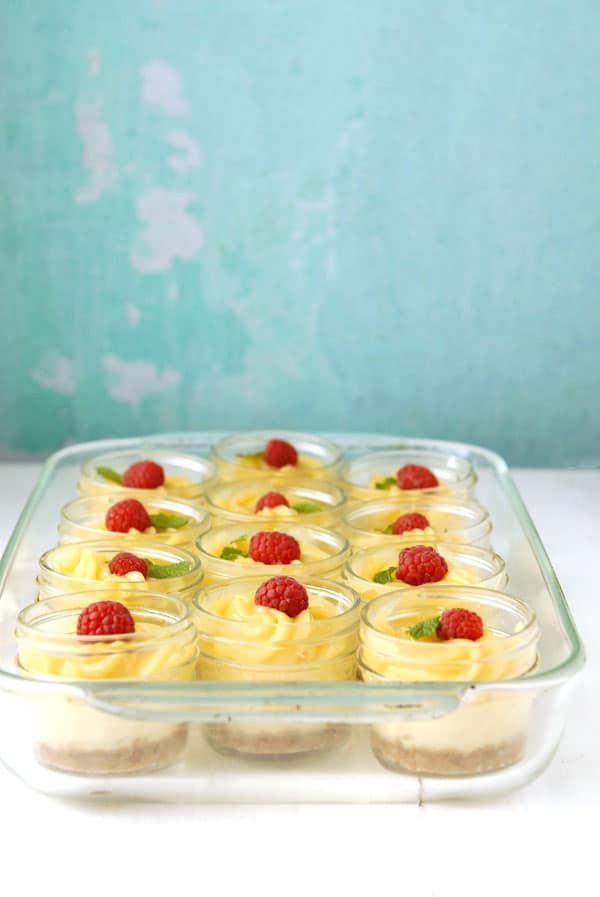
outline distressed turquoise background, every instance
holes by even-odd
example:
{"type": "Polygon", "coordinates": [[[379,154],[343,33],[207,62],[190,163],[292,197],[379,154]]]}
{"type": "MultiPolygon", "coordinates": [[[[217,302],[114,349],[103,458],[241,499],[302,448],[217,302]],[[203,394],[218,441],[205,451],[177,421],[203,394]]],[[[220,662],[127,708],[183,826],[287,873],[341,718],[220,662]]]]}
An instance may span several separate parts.
{"type": "Polygon", "coordinates": [[[519,464],[587,463],[598,459],[600,430],[600,3],[590,2],[379,0],[102,0],[4,0],[0,6],[0,270],[1,298],[0,439],[3,455],[46,452],[67,442],[171,428],[244,428],[274,424],[305,429],[361,429],[462,439],[492,446],[519,464]]]}

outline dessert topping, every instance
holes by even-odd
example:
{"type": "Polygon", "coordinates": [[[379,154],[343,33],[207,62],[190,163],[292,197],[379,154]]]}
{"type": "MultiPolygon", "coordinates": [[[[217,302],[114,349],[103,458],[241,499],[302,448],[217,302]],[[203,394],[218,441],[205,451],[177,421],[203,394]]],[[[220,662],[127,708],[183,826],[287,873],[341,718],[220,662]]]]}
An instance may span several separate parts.
{"type": "Polygon", "coordinates": [[[299,513],[315,513],[320,511],[323,509],[321,504],[307,500],[292,504],[291,507],[299,513]]]}
{"type": "Polygon", "coordinates": [[[119,576],[124,576],[128,573],[133,572],[141,572],[146,579],[148,575],[148,566],[145,560],[130,552],[120,552],[113,557],[109,563],[109,570],[111,574],[119,576]]]}
{"type": "Polygon", "coordinates": [[[190,565],[187,561],[176,562],[169,564],[157,564],[146,558],[145,560],[148,572],[148,577],[154,579],[162,579],[171,578],[183,575],[188,572],[190,565]]]}
{"type": "Polygon", "coordinates": [[[391,527],[391,534],[398,535],[417,529],[424,530],[430,526],[428,519],[422,514],[414,512],[403,514],[394,521],[391,527]]]}
{"type": "Polygon", "coordinates": [[[396,566],[392,566],[379,571],[374,575],[373,580],[375,582],[381,584],[389,583],[395,581],[396,566]]]}
{"type": "Polygon", "coordinates": [[[396,478],[391,476],[375,482],[375,488],[379,490],[385,490],[390,488],[396,484],[396,478]]]}
{"type": "Polygon", "coordinates": [[[296,539],[288,534],[275,531],[255,533],[250,540],[249,547],[249,556],[255,561],[268,565],[279,564],[288,564],[301,558],[300,545],[296,539]]]}
{"type": "Polygon", "coordinates": [[[432,546],[416,545],[400,550],[395,578],[413,586],[418,586],[423,584],[442,580],[448,571],[448,566],[446,561],[432,546]]]}
{"type": "Polygon", "coordinates": [[[439,481],[433,472],[429,468],[414,464],[408,464],[399,469],[396,474],[396,483],[399,489],[406,490],[431,488],[439,485],[439,481]]]}
{"type": "Polygon", "coordinates": [[[298,459],[296,449],[288,441],[277,439],[270,439],[266,446],[264,453],[264,460],[270,466],[276,468],[281,468],[288,465],[296,466],[298,459]]]}
{"type": "Polygon", "coordinates": [[[220,558],[226,560],[234,560],[238,557],[248,557],[248,551],[238,548],[233,545],[227,545],[221,550],[220,558]]]}
{"type": "Polygon", "coordinates": [[[408,633],[410,637],[416,640],[430,638],[435,635],[440,619],[439,615],[419,621],[408,628],[408,633]]]}
{"type": "Polygon", "coordinates": [[[462,608],[453,608],[445,611],[439,616],[431,617],[420,621],[408,628],[408,633],[410,637],[417,640],[435,637],[435,639],[443,641],[454,639],[467,639],[475,641],[483,637],[483,622],[479,614],[462,608]]]}
{"type": "Polygon", "coordinates": [[[127,499],[114,503],[106,513],[105,522],[106,529],[114,532],[127,533],[131,529],[135,529],[142,532],[152,525],[151,520],[143,504],[136,499],[127,499]]]}
{"type": "Polygon", "coordinates": [[[276,576],[261,584],[255,594],[255,604],[279,610],[291,618],[295,617],[304,610],[308,608],[309,603],[308,594],[304,586],[292,577],[286,576],[276,576]]]}
{"type": "Polygon", "coordinates": [[[188,518],[180,515],[165,513],[167,512],[161,512],[149,515],[151,524],[158,530],[167,529],[180,529],[188,523],[188,518]]]}
{"type": "Polygon", "coordinates": [[[96,467],[96,473],[103,478],[108,481],[116,483],[120,485],[122,484],[122,476],[111,468],[103,466],[96,467]]]}
{"type": "Polygon", "coordinates": [[[272,508],[283,505],[290,507],[287,499],[282,493],[271,491],[263,495],[257,502],[255,508],[256,513],[260,512],[263,508],[272,508]]]}
{"type": "Polygon", "coordinates": [[[129,488],[152,489],[160,487],[164,484],[165,475],[162,466],[153,461],[145,460],[134,463],[124,472],[122,480],[122,485],[129,488]]]}
{"type": "Polygon", "coordinates": [[[92,635],[118,635],[131,633],[135,632],[135,623],[129,611],[122,603],[108,600],[93,603],[88,606],[80,613],[77,623],[77,635],[83,636],[92,635]]]}
{"type": "Polygon", "coordinates": [[[453,608],[442,612],[436,632],[438,639],[445,640],[460,638],[474,641],[480,639],[483,635],[483,622],[481,617],[475,612],[460,608],[453,608]]]}

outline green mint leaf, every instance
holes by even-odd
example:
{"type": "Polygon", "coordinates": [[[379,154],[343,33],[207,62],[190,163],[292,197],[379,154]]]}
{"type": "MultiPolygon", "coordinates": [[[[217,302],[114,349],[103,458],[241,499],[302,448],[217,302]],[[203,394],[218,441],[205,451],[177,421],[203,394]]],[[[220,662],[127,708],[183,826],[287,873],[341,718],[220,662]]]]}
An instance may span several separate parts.
{"type": "Polygon", "coordinates": [[[377,583],[382,584],[393,582],[396,580],[395,575],[394,575],[397,568],[394,565],[383,570],[377,572],[373,577],[373,581],[377,583]]]}
{"type": "Polygon", "coordinates": [[[384,534],[393,534],[393,524],[390,524],[383,529],[380,531],[384,534]]]}
{"type": "Polygon", "coordinates": [[[114,482],[118,484],[122,484],[122,476],[117,472],[110,468],[101,466],[96,468],[96,473],[107,481],[114,482]]]}
{"type": "Polygon", "coordinates": [[[153,526],[158,529],[167,529],[169,528],[178,529],[184,526],[188,523],[188,518],[178,515],[161,512],[155,514],[150,514],[150,519],[153,526]]]}
{"type": "Polygon", "coordinates": [[[224,547],[219,558],[227,560],[234,560],[238,557],[248,557],[248,553],[231,545],[224,547]]]}
{"type": "Polygon", "coordinates": [[[158,579],[173,578],[184,574],[188,572],[190,566],[188,562],[183,561],[165,565],[156,564],[145,557],[148,569],[148,577],[158,579]]]}
{"type": "Polygon", "coordinates": [[[302,501],[291,505],[292,509],[293,509],[300,513],[313,513],[321,511],[323,508],[319,503],[308,501],[302,501]]]}
{"type": "Polygon", "coordinates": [[[408,628],[408,633],[410,637],[416,640],[432,636],[436,631],[440,620],[440,616],[436,616],[422,620],[408,628]]]}
{"type": "Polygon", "coordinates": [[[387,477],[382,480],[375,482],[375,488],[379,490],[385,490],[390,488],[396,484],[396,477],[387,477]]]}
{"type": "Polygon", "coordinates": [[[264,451],[259,451],[252,453],[237,453],[237,457],[244,460],[248,460],[253,461],[262,460],[264,457],[264,451]]]}
{"type": "Polygon", "coordinates": [[[231,540],[231,544],[235,546],[241,544],[245,550],[249,537],[247,534],[245,534],[235,539],[231,540]]]}

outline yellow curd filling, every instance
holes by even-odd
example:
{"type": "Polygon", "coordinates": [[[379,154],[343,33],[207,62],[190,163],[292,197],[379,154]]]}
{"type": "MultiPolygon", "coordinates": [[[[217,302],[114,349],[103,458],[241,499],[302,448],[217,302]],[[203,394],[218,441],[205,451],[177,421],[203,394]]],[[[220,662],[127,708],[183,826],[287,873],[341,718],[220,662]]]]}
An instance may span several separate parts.
{"type": "MultiPolygon", "coordinates": [[[[428,583],[428,585],[475,585],[479,580],[478,576],[470,570],[456,565],[446,557],[448,570],[443,578],[435,583],[428,583]]],[[[374,576],[382,571],[381,558],[369,558],[361,565],[354,568],[355,575],[370,581],[375,581],[374,576]]],[[[391,572],[391,576],[390,585],[397,587],[412,587],[407,583],[396,578],[395,573],[391,572]]]]}
{"type": "MultiPolygon", "coordinates": [[[[145,535],[170,534],[180,532],[185,530],[191,518],[185,517],[185,522],[179,526],[175,526],[159,527],[152,525],[143,530],[139,530],[133,527],[128,530],[126,534],[137,535],[135,534],[145,535]]],[[[179,513],[173,513],[149,506],[145,506],[147,513],[152,516],[162,514],[180,518],[186,516],[179,513]]],[[[105,516],[92,521],[91,526],[96,529],[108,532],[105,521],[105,516]]],[[[119,532],[114,535],[118,537],[125,534],[119,532]]]]}
{"type": "Polygon", "coordinates": [[[205,678],[252,678],[241,673],[239,668],[275,664],[282,667],[304,665],[325,664],[311,672],[310,678],[327,679],[350,678],[354,676],[356,663],[353,652],[357,642],[357,627],[341,622],[334,603],[317,595],[311,595],[309,606],[292,619],[280,610],[254,604],[254,594],[217,596],[205,609],[208,613],[201,614],[199,622],[201,659],[200,664],[201,676],[205,678]],[[238,670],[219,668],[218,659],[240,664],[238,670]],[[338,659],[339,663],[327,663],[338,659]]]}
{"type": "MultiPolygon", "coordinates": [[[[417,537],[425,535],[428,536],[433,536],[440,533],[440,531],[434,529],[430,526],[423,528],[415,528],[400,534],[398,538],[402,536],[411,537],[417,537]]],[[[390,523],[389,527],[374,528],[373,532],[377,532],[389,535],[393,535],[390,523]]]]}
{"type": "MultiPolygon", "coordinates": [[[[215,557],[235,562],[238,566],[251,566],[260,562],[254,561],[251,557],[247,556],[249,541],[248,539],[239,539],[232,542],[223,544],[215,548],[214,553],[215,557]],[[243,552],[238,554],[233,552],[243,552]]],[[[300,542],[300,559],[292,561],[287,566],[296,566],[322,560],[329,556],[326,552],[318,548],[314,545],[300,542]]]]}
{"type": "Polygon", "coordinates": [[[292,507],[283,504],[272,508],[266,507],[257,512],[254,510],[258,501],[265,493],[264,491],[260,493],[252,491],[241,496],[227,500],[222,501],[221,506],[224,510],[251,515],[252,514],[260,518],[273,519],[288,519],[300,516],[298,511],[292,507]]]}
{"type": "MultiPolygon", "coordinates": [[[[376,474],[369,477],[368,488],[377,492],[380,497],[397,497],[401,496],[405,498],[425,490],[415,489],[400,489],[396,483],[396,476],[394,471],[390,475],[376,474]]],[[[452,492],[452,485],[443,481],[438,479],[438,485],[434,487],[428,487],[427,491],[434,488],[436,495],[452,492]]]]}
{"type": "Polygon", "coordinates": [[[60,635],[74,636],[73,632],[54,629],[51,635],[59,637],[59,643],[53,644],[51,639],[42,637],[42,645],[36,645],[36,639],[22,640],[19,645],[19,663],[26,670],[32,673],[68,679],[165,679],[189,680],[194,679],[195,643],[187,636],[153,644],[154,640],[160,640],[163,627],[158,624],[136,621],[135,638],[95,639],[89,637],[79,640],[75,647],[70,646],[68,654],[60,644],[60,635]],[[140,636],[148,636],[140,640],[140,636]]]}
{"type": "MultiPolygon", "coordinates": [[[[110,558],[106,561],[106,556],[89,550],[90,549],[65,548],[58,552],[53,560],[53,571],[59,574],[92,581],[113,580],[136,582],[144,582],[145,578],[140,571],[132,571],[122,576],[113,575],[109,569],[110,558]]],[[[165,566],[169,563],[161,559],[153,558],[147,558],[158,566],[165,566]]]]}
{"type": "Polygon", "coordinates": [[[131,492],[142,491],[149,491],[158,496],[168,496],[184,498],[195,495],[201,485],[187,477],[173,474],[166,474],[162,485],[150,490],[137,490],[133,487],[124,485],[104,478],[97,473],[95,478],[80,482],[80,491],[89,494],[103,494],[106,490],[131,492]]]}
{"type": "Polygon", "coordinates": [[[409,681],[476,681],[505,679],[522,675],[535,663],[535,648],[524,655],[523,651],[512,649],[508,635],[484,626],[483,636],[475,641],[464,639],[439,640],[435,637],[416,639],[410,638],[407,628],[427,618],[425,613],[403,616],[401,628],[396,622],[378,624],[377,631],[364,627],[360,659],[367,668],[390,680],[409,681]]]}
{"type": "Polygon", "coordinates": [[[250,454],[238,454],[237,459],[237,464],[241,467],[263,472],[269,472],[275,475],[281,474],[310,473],[315,471],[322,467],[321,463],[316,459],[310,456],[298,454],[296,465],[285,465],[279,468],[276,468],[266,463],[264,456],[264,451],[250,454]]]}

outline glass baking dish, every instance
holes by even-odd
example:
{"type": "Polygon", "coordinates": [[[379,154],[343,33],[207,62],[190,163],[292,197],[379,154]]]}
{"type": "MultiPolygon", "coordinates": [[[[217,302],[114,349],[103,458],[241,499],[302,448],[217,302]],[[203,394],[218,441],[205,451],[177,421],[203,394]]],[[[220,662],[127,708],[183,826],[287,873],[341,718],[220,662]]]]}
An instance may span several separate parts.
{"type": "Polygon", "coordinates": [[[290,683],[215,681],[83,681],[55,683],[20,673],[16,663],[15,621],[19,610],[35,600],[38,557],[55,543],[61,507],[75,496],[81,465],[96,455],[132,448],[144,454],[164,448],[207,458],[212,444],[226,434],[206,432],[165,434],[136,439],[102,441],[71,446],[50,457],[10,539],[0,565],[0,707],[3,719],[0,759],[28,785],[52,796],[170,801],[242,802],[417,802],[490,797],[526,785],[550,763],[564,727],[571,691],[584,661],[583,648],[553,568],[503,459],[488,450],[465,444],[361,434],[321,434],[343,448],[346,460],[367,452],[405,448],[451,452],[471,462],[477,477],[475,497],[489,511],[494,527],[491,538],[493,549],[506,560],[510,594],[523,599],[535,610],[541,633],[537,666],[527,677],[499,682],[372,683],[363,681],[290,683]],[[423,775],[388,770],[378,763],[371,748],[371,730],[387,723],[442,719],[471,700],[486,700],[500,694],[526,700],[529,707],[524,757],[506,769],[475,775],[423,775]],[[187,744],[179,761],[168,769],[132,774],[84,775],[55,771],[37,762],[33,749],[35,720],[59,696],[109,726],[123,720],[134,729],[152,724],[187,728],[187,744]],[[237,730],[312,738],[315,733],[336,733],[327,750],[246,757],[217,751],[207,733],[237,730]]]}

